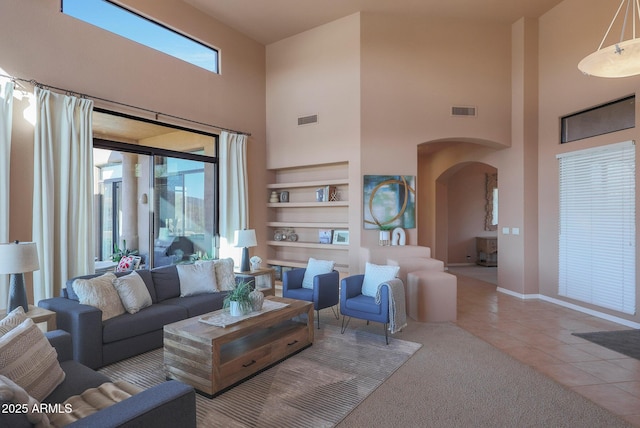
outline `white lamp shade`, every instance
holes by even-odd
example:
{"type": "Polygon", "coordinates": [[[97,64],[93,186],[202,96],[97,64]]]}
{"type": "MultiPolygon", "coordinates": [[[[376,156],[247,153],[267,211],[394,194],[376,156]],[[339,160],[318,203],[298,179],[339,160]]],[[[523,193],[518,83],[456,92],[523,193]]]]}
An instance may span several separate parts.
{"type": "Polygon", "coordinates": [[[585,74],[598,77],[619,78],[640,74],[640,38],[628,40],[600,49],[584,58],[577,66],[585,74]]]}
{"type": "Polygon", "coordinates": [[[235,230],[235,247],[252,247],[257,246],[257,241],[256,237],[255,230],[251,229],[246,229],[242,230],[235,230]]]}
{"type": "Polygon", "coordinates": [[[39,269],[39,265],[36,242],[20,242],[18,243],[10,243],[0,244],[0,274],[9,274],[31,272],[39,269]]]}

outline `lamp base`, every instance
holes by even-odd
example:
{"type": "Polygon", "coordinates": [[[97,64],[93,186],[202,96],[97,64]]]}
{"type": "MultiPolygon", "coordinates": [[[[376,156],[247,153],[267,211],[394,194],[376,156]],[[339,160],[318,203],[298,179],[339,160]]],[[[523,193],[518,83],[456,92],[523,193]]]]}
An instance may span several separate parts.
{"type": "Polygon", "coordinates": [[[8,313],[20,306],[22,306],[25,312],[28,312],[28,304],[26,292],[24,285],[24,273],[18,273],[14,274],[11,274],[10,281],[10,291],[9,296],[8,313]]]}
{"type": "Polygon", "coordinates": [[[243,247],[241,263],[241,267],[240,268],[241,272],[246,272],[250,270],[249,253],[248,247],[243,247]]]}

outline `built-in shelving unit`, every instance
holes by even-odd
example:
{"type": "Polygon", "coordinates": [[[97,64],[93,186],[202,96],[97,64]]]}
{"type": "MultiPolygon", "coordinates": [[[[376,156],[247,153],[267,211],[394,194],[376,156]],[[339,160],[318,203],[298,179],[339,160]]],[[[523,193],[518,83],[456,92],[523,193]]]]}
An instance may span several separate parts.
{"type": "Polygon", "coordinates": [[[309,257],[321,259],[330,259],[336,261],[336,270],[349,273],[349,244],[345,245],[319,242],[319,231],[349,231],[348,162],[335,163],[274,169],[275,181],[267,185],[268,189],[279,194],[285,191],[289,193],[288,202],[268,202],[269,216],[267,236],[272,237],[267,243],[269,250],[267,263],[273,266],[285,268],[306,267],[309,257]],[[328,185],[337,191],[338,200],[320,202],[316,200],[316,189],[327,189],[328,185]],[[275,240],[275,234],[280,231],[288,235],[295,234],[296,240],[275,240]]]}

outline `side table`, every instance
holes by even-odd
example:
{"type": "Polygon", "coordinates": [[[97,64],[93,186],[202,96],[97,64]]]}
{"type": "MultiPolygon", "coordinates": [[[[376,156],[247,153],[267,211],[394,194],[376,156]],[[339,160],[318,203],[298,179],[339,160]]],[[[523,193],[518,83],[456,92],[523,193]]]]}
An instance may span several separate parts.
{"type": "Polygon", "coordinates": [[[243,278],[249,282],[253,282],[256,288],[266,296],[270,295],[275,297],[275,270],[272,268],[261,268],[257,270],[247,271],[235,271],[234,273],[236,277],[243,278]]]}
{"type": "MultiPolygon", "coordinates": [[[[25,313],[26,317],[32,319],[35,324],[46,322],[47,326],[47,331],[51,331],[57,329],[56,318],[56,313],[53,311],[33,305],[28,305],[29,310],[25,313]]],[[[0,319],[5,317],[7,313],[7,309],[2,309],[4,310],[0,310],[0,319]]]]}

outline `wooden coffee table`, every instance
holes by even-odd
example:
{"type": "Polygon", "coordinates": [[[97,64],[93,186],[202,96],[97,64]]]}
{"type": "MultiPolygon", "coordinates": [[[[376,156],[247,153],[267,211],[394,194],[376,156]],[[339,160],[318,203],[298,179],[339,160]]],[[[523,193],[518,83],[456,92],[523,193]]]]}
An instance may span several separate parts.
{"type": "Polygon", "coordinates": [[[252,317],[226,327],[218,327],[200,321],[200,318],[215,314],[215,312],[169,324],[164,326],[164,367],[167,378],[178,380],[191,385],[204,396],[212,397],[257,373],[308,347],[313,343],[314,335],[313,319],[314,315],[313,304],[305,301],[269,296],[268,300],[289,304],[288,306],[252,317]],[[306,313],[306,322],[291,319],[306,313]]]}

